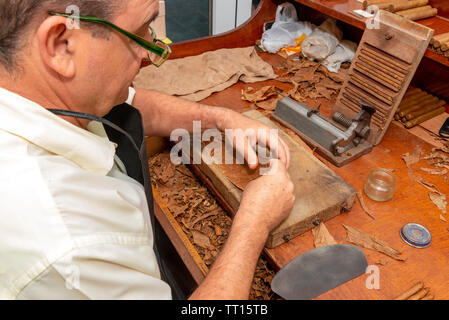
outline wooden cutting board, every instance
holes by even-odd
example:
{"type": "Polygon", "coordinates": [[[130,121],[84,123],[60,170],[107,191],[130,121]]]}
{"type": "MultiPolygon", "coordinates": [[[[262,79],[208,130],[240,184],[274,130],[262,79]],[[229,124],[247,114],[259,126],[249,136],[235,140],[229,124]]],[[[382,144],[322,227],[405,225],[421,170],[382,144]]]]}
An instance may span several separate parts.
{"type": "MultiPolygon", "coordinates": [[[[355,200],[356,190],[311,154],[307,147],[296,141],[283,131],[275,124],[258,111],[253,110],[242,114],[248,117],[257,120],[274,129],[279,129],[279,135],[286,143],[290,149],[291,159],[289,174],[295,185],[295,194],[296,200],[290,216],[277,227],[270,235],[266,244],[267,248],[273,248],[311,229],[320,223],[328,220],[344,211],[349,211],[355,200]]],[[[231,182],[220,165],[212,164],[208,165],[203,161],[200,165],[195,165],[200,177],[222,203],[225,202],[225,208],[233,214],[237,212],[243,191],[231,182]]],[[[246,174],[244,170],[240,170],[241,174],[246,174]]]]}

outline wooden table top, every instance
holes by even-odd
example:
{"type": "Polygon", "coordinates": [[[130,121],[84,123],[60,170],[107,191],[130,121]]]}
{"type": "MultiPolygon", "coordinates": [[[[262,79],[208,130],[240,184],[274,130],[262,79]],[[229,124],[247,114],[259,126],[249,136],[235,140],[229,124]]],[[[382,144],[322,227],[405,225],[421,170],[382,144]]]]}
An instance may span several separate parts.
{"type": "MultiPolygon", "coordinates": [[[[342,224],[348,225],[374,235],[385,241],[394,248],[402,252],[402,256],[406,258],[405,262],[397,261],[380,253],[363,248],[369,265],[374,265],[381,260],[389,261],[386,265],[379,265],[380,289],[368,289],[366,284],[369,274],[362,275],[322,295],[317,299],[393,299],[419,281],[423,281],[426,287],[430,287],[435,299],[449,299],[449,223],[440,219],[441,212],[429,198],[429,191],[415,180],[422,178],[438,187],[442,193],[449,195],[449,184],[444,176],[431,175],[421,170],[420,167],[431,167],[424,159],[408,168],[402,158],[405,153],[413,153],[417,147],[423,148],[423,156],[429,154],[433,146],[402,128],[392,124],[381,143],[370,153],[339,169],[318,156],[325,163],[358,191],[362,189],[370,170],[379,167],[393,169],[396,177],[396,189],[393,200],[386,202],[376,202],[363,195],[366,204],[377,220],[372,219],[362,210],[358,199],[350,212],[341,214],[325,223],[326,227],[338,243],[346,243],[346,232],[342,224]],[[400,237],[399,232],[401,227],[410,222],[419,223],[428,228],[432,236],[432,242],[429,248],[420,249],[409,246],[400,237]]],[[[207,104],[227,107],[240,112],[248,111],[250,107],[248,103],[241,100],[241,90],[248,87],[259,88],[266,85],[274,84],[280,88],[289,89],[290,85],[273,81],[266,81],[253,84],[239,83],[202,101],[207,104]]],[[[312,232],[309,231],[274,249],[266,249],[265,253],[277,268],[281,268],[297,256],[314,248],[312,232]]],[[[329,102],[324,100],[308,101],[314,108],[321,102],[325,115],[329,110],[329,102]]],[[[275,66],[281,62],[279,56],[263,54],[263,58],[275,66]]]]}

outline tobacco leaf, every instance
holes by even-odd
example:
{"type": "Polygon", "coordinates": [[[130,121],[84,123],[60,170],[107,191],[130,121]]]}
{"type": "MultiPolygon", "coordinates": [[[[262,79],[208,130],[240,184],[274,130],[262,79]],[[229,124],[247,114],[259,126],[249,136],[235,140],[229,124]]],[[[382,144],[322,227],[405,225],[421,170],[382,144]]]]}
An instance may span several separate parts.
{"type": "Polygon", "coordinates": [[[421,167],[421,170],[426,172],[432,175],[445,175],[447,173],[447,169],[436,169],[421,167]]]}
{"type": "Polygon", "coordinates": [[[195,244],[203,248],[209,249],[212,247],[209,237],[205,234],[197,230],[193,229],[194,230],[191,230],[193,236],[194,244],[195,244]]]}
{"type": "Polygon", "coordinates": [[[269,111],[273,111],[275,110],[277,106],[277,102],[280,100],[279,96],[276,96],[264,101],[260,101],[255,103],[256,106],[265,110],[269,111]]]}
{"type": "Polygon", "coordinates": [[[324,223],[320,223],[319,226],[316,227],[312,229],[312,233],[314,238],[314,244],[315,248],[331,245],[338,244],[329,232],[324,223]]]}
{"type": "Polygon", "coordinates": [[[378,261],[377,260],[376,264],[384,266],[387,264],[388,264],[389,261],[386,259],[382,259],[378,261]]]}
{"type": "Polygon", "coordinates": [[[248,184],[250,182],[260,176],[259,168],[253,170],[249,169],[248,165],[244,164],[219,164],[218,166],[223,173],[235,186],[241,190],[244,190],[248,184]]]}
{"type": "Polygon", "coordinates": [[[380,239],[375,236],[361,231],[357,229],[343,224],[343,226],[347,232],[347,241],[355,244],[384,254],[396,260],[405,261],[405,259],[399,256],[401,252],[393,248],[386,242],[380,239]]]}
{"type": "Polygon", "coordinates": [[[417,179],[419,180],[415,180],[422,185],[430,191],[438,194],[442,194],[441,193],[438,188],[438,187],[433,184],[428,182],[422,178],[417,179]]]}
{"type": "Polygon", "coordinates": [[[364,201],[364,200],[363,196],[362,191],[358,191],[357,194],[357,196],[360,202],[362,208],[368,216],[372,218],[374,220],[376,220],[374,216],[371,212],[367,207],[364,201]]]}
{"type": "Polygon", "coordinates": [[[422,150],[420,146],[417,146],[412,154],[406,153],[402,155],[402,159],[403,159],[406,165],[406,166],[410,168],[410,166],[420,161],[420,157],[422,153],[422,150]]]}
{"type": "Polygon", "coordinates": [[[429,195],[430,198],[433,203],[445,214],[446,214],[447,201],[446,196],[445,194],[437,193],[430,192],[429,195]]]}
{"type": "Polygon", "coordinates": [[[255,89],[249,86],[246,90],[242,90],[242,99],[251,102],[256,102],[263,101],[273,96],[277,96],[278,94],[276,90],[275,86],[265,86],[260,89],[255,89]]]}

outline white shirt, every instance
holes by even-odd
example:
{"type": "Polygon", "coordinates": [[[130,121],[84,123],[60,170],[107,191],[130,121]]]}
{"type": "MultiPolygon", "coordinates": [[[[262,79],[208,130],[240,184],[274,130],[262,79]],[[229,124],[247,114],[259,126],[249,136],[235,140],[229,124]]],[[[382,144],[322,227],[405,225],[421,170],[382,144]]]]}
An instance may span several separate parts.
{"type": "Polygon", "coordinates": [[[103,126],[91,121],[88,131],[75,126],[46,110],[37,104],[18,95],[0,88],[0,299],[171,299],[171,290],[165,282],[161,281],[157,262],[153,249],[153,236],[144,189],[141,184],[124,174],[115,163],[115,145],[106,138],[103,126]]]}

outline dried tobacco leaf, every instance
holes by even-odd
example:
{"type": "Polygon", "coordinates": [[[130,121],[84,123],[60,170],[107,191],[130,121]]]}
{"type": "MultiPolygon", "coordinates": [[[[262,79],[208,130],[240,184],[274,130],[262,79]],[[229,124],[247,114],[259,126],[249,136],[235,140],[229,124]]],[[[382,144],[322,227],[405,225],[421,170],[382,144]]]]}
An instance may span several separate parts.
{"type": "Polygon", "coordinates": [[[410,166],[420,161],[420,159],[422,152],[423,152],[421,147],[419,146],[417,146],[412,154],[406,153],[402,155],[402,159],[403,159],[406,165],[406,166],[410,168],[410,166]]]}
{"type": "Polygon", "coordinates": [[[436,169],[421,167],[421,170],[426,172],[432,175],[445,175],[447,173],[447,169],[436,169]]]}
{"type": "Polygon", "coordinates": [[[255,89],[249,86],[246,90],[242,90],[242,99],[251,102],[257,102],[266,100],[271,97],[273,96],[277,96],[278,94],[276,89],[275,86],[265,86],[260,89],[255,89]]]}
{"type": "Polygon", "coordinates": [[[205,234],[197,230],[193,229],[191,231],[193,237],[194,243],[194,244],[206,249],[208,249],[213,248],[210,242],[210,241],[209,237],[205,234]]]}
{"type": "Polygon", "coordinates": [[[280,100],[279,96],[276,96],[264,101],[257,102],[254,104],[258,107],[268,111],[273,111],[275,110],[277,106],[277,102],[280,100]]]}
{"type": "Polygon", "coordinates": [[[362,191],[358,191],[357,194],[357,196],[360,202],[362,208],[368,216],[375,220],[375,218],[371,212],[367,207],[364,201],[364,200],[363,196],[362,191]]]}
{"type": "Polygon", "coordinates": [[[384,254],[396,260],[405,261],[405,259],[399,256],[401,252],[393,248],[386,242],[378,238],[373,235],[363,232],[355,228],[349,226],[343,225],[343,226],[347,231],[347,241],[355,244],[384,254]]]}
{"type": "Polygon", "coordinates": [[[319,226],[316,227],[312,229],[312,233],[314,238],[314,244],[315,248],[336,244],[338,243],[335,240],[329,232],[324,223],[320,223],[319,226]]]}
{"type": "Polygon", "coordinates": [[[377,260],[376,264],[384,266],[387,264],[388,264],[389,261],[386,259],[382,259],[378,261],[377,260]]]}
{"type": "Polygon", "coordinates": [[[437,193],[430,192],[429,195],[430,198],[433,203],[445,214],[446,214],[447,201],[446,196],[445,194],[437,193]]]}
{"type": "Polygon", "coordinates": [[[428,182],[422,178],[417,179],[419,180],[415,180],[422,185],[430,191],[438,194],[442,194],[441,193],[438,188],[438,187],[433,184],[428,182]]]}

